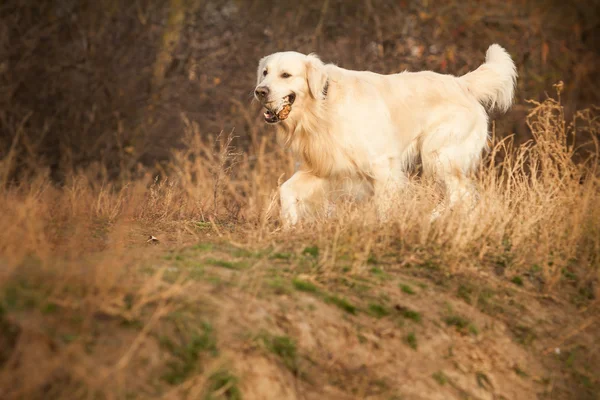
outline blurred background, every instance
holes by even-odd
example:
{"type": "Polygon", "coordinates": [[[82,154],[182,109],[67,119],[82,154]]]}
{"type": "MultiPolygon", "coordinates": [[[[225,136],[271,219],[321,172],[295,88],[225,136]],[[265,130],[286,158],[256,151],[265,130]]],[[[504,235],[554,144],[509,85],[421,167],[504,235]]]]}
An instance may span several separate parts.
{"type": "Polygon", "coordinates": [[[323,60],[348,68],[388,73],[426,69],[460,75],[482,64],[487,46],[498,42],[510,52],[518,67],[519,75],[516,106],[495,125],[498,136],[516,133],[520,142],[529,136],[524,120],[528,109],[526,99],[540,100],[554,93],[553,84],[564,80],[562,99],[568,113],[599,102],[600,1],[482,0],[477,2],[416,0],[309,1],[299,0],[288,3],[259,0],[159,0],[3,0],[0,5],[0,157],[7,166],[4,178],[15,180],[44,169],[57,183],[77,169],[92,168],[105,179],[130,179],[144,171],[162,171],[167,164],[171,150],[180,145],[185,118],[196,123],[202,135],[235,132],[237,145],[245,150],[258,145],[258,138],[274,133],[263,124],[258,105],[252,101],[257,62],[263,56],[282,49],[318,53],[323,60]]]}

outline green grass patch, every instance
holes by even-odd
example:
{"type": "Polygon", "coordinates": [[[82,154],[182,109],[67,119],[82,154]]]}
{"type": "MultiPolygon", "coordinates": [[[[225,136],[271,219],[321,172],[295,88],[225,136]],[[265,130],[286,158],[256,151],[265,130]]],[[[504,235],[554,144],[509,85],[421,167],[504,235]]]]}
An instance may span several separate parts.
{"type": "Polygon", "coordinates": [[[289,287],[289,283],[285,280],[280,277],[276,277],[271,279],[270,279],[266,282],[267,286],[273,290],[275,294],[281,295],[283,294],[287,294],[291,292],[291,290],[289,287]]]}
{"type": "Polygon", "coordinates": [[[482,372],[476,372],[476,380],[479,386],[484,389],[488,391],[493,391],[493,386],[490,380],[486,374],[482,372]]]}
{"type": "Polygon", "coordinates": [[[570,300],[573,305],[580,307],[589,304],[595,297],[593,283],[590,281],[585,284],[581,285],[578,289],[576,294],[572,296],[570,300]]]}
{"type": "Polygon", "coordinates": [[[278,252],[276,253],[271,254],[270,258],[272,259],[279,260],[288,260],[293,257],[291,253],[282,253],[278,252]]]}
{"type": "Polygon", "coordinates": [[[288,336],[274,336],[266,334],[262,336],[263,343],[268,350],[280,358],[283,363],[289,370],[295,374],[299,374],[299,363],[296,342],[288,336]]]}
{"type": "Polygon", "coordinates": [[[249,258],[251,257],[258,258],[263,254],[260,252],[253,252],[249,250],[241,248],[236,247],[232,247],[230,250],[230,254],[235,257],[244,258],[249,258]]]}
{"type": "Polygon", "coordinates": [[[415,293],[415,292],[412,288],[412,287],[406,284],[402,284],[402,282],[399,286],[402,292],[410,295],[414,295],[415,293]]]}
{"type": "Polygon", "coordinates": [[[219,370],[209,377],[207,385],[207,393],[203,400],[242,400],[242,395],[238,385],[238,379],[228,371],[224,370],[219,370]]]}
{"type": "Polygon", "coordinates": [[[478,309],[485,313],[492,315],[503,313],[505,311],[501,304],[494,300],[495,293],[489,289],[483,289],[479,294],[476,305],[478,309]]]}
{"type": "Polygon", "coordinates": [[[530,328],[526,326],[522,325],[518,325],[510,327],[511,332],[514,334],[516,342],[522,345],[527,346],[531,345],[537,337],[534,331],[530,328]]]}
{"type": "Polygon", "coordinates": [[[437,271],[441,269],[441,265],[440,264],[437,260],[433,259],[428,259],[430,260],[427,260],[422,263],[416,265],[417,268],[420,268],[432,271],[437,271]]]}
{"type": "Polygon", "coordinates": [[[516,364],[513,368],[514,372],[519,376],[523,378],[527,378],[529,375],[517,365],[516,364]]]}
{"type": "Polygon", "coordinates": [[[195,223],[196,228],[200,230],[208,230],[212,229],[212,225],[211,222],[209,222],[199,221],[195,223]]]}
{"type": "Polygon", "coordinates": [[[41,311],[42,311],[43,314],[52,314],[56,313],[59,309],[58,305],[54,303],[50,302],[44,305],[41,311]]]}
{"type": "Polygon", "coordinates": [[[174,356],[174,360],[167,363],[169,370],[161,378],[171,385],[176,385],[181,383],[194,372],[198,364],[201,353],[206,352],[214,356],[218,354],[215,337],[212,326],[207,323],[202,323],[200,331],[193,333],[188,343],[176,344],[170,338],[163,336],[159,337],[159,344],[174,356]]]}
{"type": "Polygon", "coordinates": [[[444,386],[447,382],[448,384],[448,377],[441,371],[439,371],[432,374],[432,378],[441,386],[444,386]]]}
{"type": "Polygon", "coordinates": [[[319,291],[318,287],[312,283],[311,282],[298,279],[293,279],[292,282],[293,285],[296,290],[311,293],[318,293],[319,291]]]}
{"type": "Polygon", "coordinates": [[[206,251],[212,251],[214,248],[213,244],[209,243],[199,243],[191,247],[193,250],[206,251]]]}
{"type": "Polygon", "coordinates": [[[390,313],[389,309],[383,305],[376,303],[370,303],[368,306],[368,310],[371,315],[377,318],[382,318],[389,315],[390,313]]]}
{"type": "Polygon", "coordinates": [[[360,295],[361,295],[371,290],[371,287],[360,279],[360,277],[353,277],[345,278],[347,277],[342,277],[336,280],[336,281],[352,290],[360,295]]]}
{"type": "Polygon", "coordinates": [[[471,304],[472,300],[471,298],[473,290],[473,288],[469,286],[461,284],[458,288],[457,291],[457,297],[461,298],[464,301],[468,304],[471,304]]]}
{"type": "Polygon", "coordinates": [[[474,335],[478,335],[478,331],[475,325],[471,323],[468,319],[462,316],[455,314],[456,315],[451,315],[444,318],[446,325],[455,327],[459,332],[464,333],[468,332],[474,335]]]}
{"type": "Polygon", "coordinates": [[[400,314],[403,318],[411,320],[415,322],[420,323],[422,319],[422,317],[420,313],[403,306],[398,305],[394,308],[400,312],[400,314]]]}
{"type": "Polygon", "coordinates": [[[311,256],[316,258],[319,254],[319,248],[316,246],[308,246],[310,247],[306,247],[303,251],[302,254],[311,256]]]}
{"type": "Polygon", "coordinates": [[[518,286],[523,286],[523,280],[520,276],[516,275],[518,276],[514,276],[511,280],[512,283],[518,286]]]}
{"type": "Polygon", "coordinates": [[[347,300],[347,299],[332,295],[326,297],[326,302],[336,305],[339,308],[353,315],[357,315],[357,308],[347,300]]]}
{"type": "Polygon", "coordinates": [[[410,332],[405,338],[405,342],[414,350],[417,350],[418,344],[416,336],[414,332],[410,332]]]}
{"type": "Polygon", "coordinates": [[[381,280],[383,280],[390,279],[390,275],[387,273],[382,269],[378,267],[373,267],[370,269],[370,273],[377,278],[381,280]]]}
{"type": "Polygon", "coordinates": [[[60,336],[60,339],[63,343],[67,344],[71,343],[77,339],[79,335],[75,334],[65,333],[60,336]]]}
{"type": "Polygon", "coordinates": [[[210,265],[224,268],[228,269],[237,270],[244,269],[242,268],[246,265],[242,262],[233,262],[219,259],[209,258],[205,260],[205,263],[210,265]]]}
{"type": "Polygon", "coordinates": [[[566,279],[572,281],[576,281],[578,280],[577,275],[568,269],[566,268],[562,268],[561,271],[562,276],[566,279]]]}
{"type": "Polygon", "coordinates": [[[124,319],[120,322],[120,326],[127,328],[139,330],[143,329],[144,325],[143,322],[137,319],[124,319]]]}

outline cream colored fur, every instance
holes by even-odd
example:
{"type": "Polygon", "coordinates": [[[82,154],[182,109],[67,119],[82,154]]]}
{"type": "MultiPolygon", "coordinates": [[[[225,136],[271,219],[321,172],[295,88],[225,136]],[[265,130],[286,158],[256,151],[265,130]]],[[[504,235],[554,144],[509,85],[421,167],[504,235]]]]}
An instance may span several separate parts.
{"type": "Polygon", "coordinates": [[[297,96],[288,118],[276,124],[278,139],[301,161],[301,168],[280,187],[281,215],[285,226],[291,226],[302,220],[326,214],[337,197],[347,195],[354,197],[373,194],[379,216],[384,220],[393,204],[392,197],[407,183],[407,173],[420,155],[425,173],[435,178],[445,190],[447,203],[451,206],[460,201],[471,200],[474,194],[467,176],[479,162],[488,137],[488,116],[486,110],[495,107],[505,112],[511,105],[517,76],[515,66],[508,53],[496,43],[487,50],[485,63],[476,70],[459,77],[426,71],[383,75],[366,71],[354,71],[323,63],[316,56],[290,52],[275,53],[262,59],[259,64],[257,86],[269,88],[268,97],[258,99],[273,112],[280,110],[289,94],[297,96]]]}

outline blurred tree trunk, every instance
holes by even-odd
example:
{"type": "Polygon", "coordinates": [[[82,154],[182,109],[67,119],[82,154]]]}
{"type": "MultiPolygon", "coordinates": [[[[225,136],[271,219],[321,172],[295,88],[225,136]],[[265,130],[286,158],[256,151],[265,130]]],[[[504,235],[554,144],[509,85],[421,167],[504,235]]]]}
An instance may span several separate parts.
{"type": "Polygon", "coordinates": [[[173,59],[173,52],[179,42],[181,33],[185,22],[185,8],[183,0],[170,0],[169,4],[168,19],[162,36],[162,40],[157,52],[157,57],[154,65],[152,86],[153,92],[153,96],[160,93],[160,88],[164,80],[166,71],[173,59]]]}
{"type": "MultiPolygon", "coordinates": [[[[135,153],[126,167],[130,170],[133,168],[149,146],[147,142],[146,134],[152,126],[159,122],[159,118],[155,118],[155,115],[158,111],[165,82],[166,74],[174,59],[174,54],[180,41],[182,32],[185,24],[185,17],[187,8],[185,0],[168,0],[167,20],[158,45],[157,44],[156,57],[152,71],[150,95],[142,120],[144,122],[138,126],[135,131],[130,152],[135,153]]],[[[198,8],[201,2],[197,0],[192,0],[191,12],[198,8]]]]}

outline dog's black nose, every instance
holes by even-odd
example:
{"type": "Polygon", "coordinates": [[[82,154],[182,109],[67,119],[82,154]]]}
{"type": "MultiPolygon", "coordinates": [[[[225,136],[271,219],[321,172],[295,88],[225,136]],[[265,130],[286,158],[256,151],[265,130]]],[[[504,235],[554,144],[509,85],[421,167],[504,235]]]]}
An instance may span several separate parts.
{"type": "Polygon", "coordinates": [[[269,91],[268,87],[264,86],[260,86],[262,87],[257,87],[255,91],[256,96],[260,98],[265,98],[268,96],[269,92],[269,91]]]}

